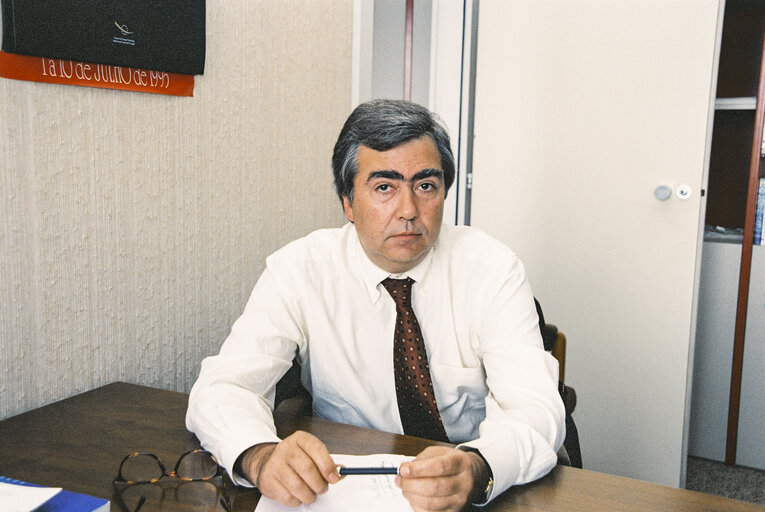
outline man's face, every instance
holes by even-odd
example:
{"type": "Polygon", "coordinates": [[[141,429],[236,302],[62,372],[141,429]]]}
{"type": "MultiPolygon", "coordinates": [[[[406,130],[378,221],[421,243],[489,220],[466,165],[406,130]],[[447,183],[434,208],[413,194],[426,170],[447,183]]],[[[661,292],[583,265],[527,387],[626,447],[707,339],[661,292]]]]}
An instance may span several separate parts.
{"type": "Polygon", "coordinates": [[[379,267],[391,273],[399,273],[409,270],[422,261],[437,239],[442,221],[445,195],[443,175],[440,156],[435,144],[428,135],[382,152],[360,145],[358,151],[358,170],[354,180],[353,203],[343,196],[344,211],[347,218],[354,223],[362,246],[367,256],[379,267]]]}

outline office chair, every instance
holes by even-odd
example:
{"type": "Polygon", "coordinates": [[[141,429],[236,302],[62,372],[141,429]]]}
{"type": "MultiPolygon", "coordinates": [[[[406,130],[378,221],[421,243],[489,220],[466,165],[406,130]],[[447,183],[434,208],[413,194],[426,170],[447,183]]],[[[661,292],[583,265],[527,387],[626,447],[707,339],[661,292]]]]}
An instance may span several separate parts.
{"type": "Polygon", "coordinates": [[[308,416],[312,416],[312,397],[304,387],[301,382],[301,366],[296,357],[291,367],[287,372],[277,383],[274,404],[274,410],[280,412],[308,416]]]}
{"type": "Polygon", "coordinates": [[[540,304],[535,297],[535,304],[539,320],[540,331],[542,335],[544,348],[554,356],[559,364],[559,391],[564,404],[565,412],[566,435],[563,443],[568,461],[564,456],[561,462],[572,467],[582,468],[581,452],[577,428],[573,419],[572,414],[576,406],[577,398],[574,388],[565,385],[565,361],[567,341],[565,335],[553,324],[546,323],[540,304]]]}

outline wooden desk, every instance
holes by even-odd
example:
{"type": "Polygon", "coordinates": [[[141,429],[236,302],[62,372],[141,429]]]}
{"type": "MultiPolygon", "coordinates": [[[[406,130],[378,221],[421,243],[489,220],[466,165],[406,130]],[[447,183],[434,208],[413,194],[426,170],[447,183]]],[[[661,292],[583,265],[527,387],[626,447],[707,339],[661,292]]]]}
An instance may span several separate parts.
{"type": "MultiPolygon", "coordinates": [[[[187,398],[185,394],[122,383],[115,383],[0,422],[0,475],[112,499],[112,511],[120,510],[114,503],[112,481],[122,457],[128,453],[142,450],[154,452],[168,465],[172,465],[180,454],[199,445],[195,436],[187,431],[184,424],[187,398]]],[[[583,470],[559,466],[538,482],[511,489],[483,510],[487,512],[507,511],[598,511],[602,510],[677,511],[764,511],[765,507],[709,495],[583,470]]],[[[280,435],[284,436],[298,429],[309,431],[321,438],[332,452],[353,454],[394,453],[414,455],[433,442],[415,438],[344,425],[313,418],[283,415],[276,418],[280,435]]],[[[256,490],[239,489],[233,492],[234,510],[252,512],[259,496],[256,490]]],[[[175,501],[177,494],[168,493],[162,510],[223,510],[221,506],[208,503],[197,506],[175,501]]],[[[152,510],[145,505],[141,512],[152,510]]]]}

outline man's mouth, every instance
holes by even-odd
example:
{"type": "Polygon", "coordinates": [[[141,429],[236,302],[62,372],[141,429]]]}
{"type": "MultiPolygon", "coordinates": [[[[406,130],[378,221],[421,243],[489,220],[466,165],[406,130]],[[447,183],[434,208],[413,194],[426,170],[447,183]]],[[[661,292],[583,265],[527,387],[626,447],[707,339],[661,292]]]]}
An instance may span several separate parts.
{"type": "Polygon", "coordinates": [[[421,235],[419,234],[421,233],[406,231],[408,232],[403,232],[392,235],[391,234],[391,238],[399,239],[400,240],[404,240],[413,239],[421,235]]]}

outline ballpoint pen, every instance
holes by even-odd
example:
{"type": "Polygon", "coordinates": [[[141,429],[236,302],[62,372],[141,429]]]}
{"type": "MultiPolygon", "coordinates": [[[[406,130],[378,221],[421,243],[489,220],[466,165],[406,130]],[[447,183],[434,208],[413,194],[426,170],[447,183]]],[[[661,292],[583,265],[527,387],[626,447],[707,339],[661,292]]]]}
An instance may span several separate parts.
{"type": "Polygon", "coordinates": [[[337,466],[339,476],[356,475],[395,475],[399,474],[399,469],[396,467],[351,467],[337,466]]]}

